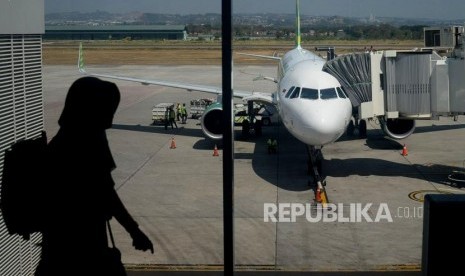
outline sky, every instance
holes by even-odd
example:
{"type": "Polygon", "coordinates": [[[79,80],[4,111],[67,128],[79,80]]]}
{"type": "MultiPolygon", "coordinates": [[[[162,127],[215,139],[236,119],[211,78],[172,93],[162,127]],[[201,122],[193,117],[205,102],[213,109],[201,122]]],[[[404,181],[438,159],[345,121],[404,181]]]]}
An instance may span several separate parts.
{"type": "MultiPolygon", "coordinates": [[[[300,0],[301,14],[330,16],[335,15],[353,17],[369,17],[371,14],[376,17],[387,17],[420,18],[450,20],[465,19],[465,0],[459,0],[300,0]]],[[[45,13],[78,11],[83,12],[90,12],[98,10],[116,13],[122,13],[135,11],[144,12],[175,14],[190,14],[221,13],[221,0],[78,0],[45,0],[45,13]]],[[[233,13],[295,13],[295,0],[232,0],[233,13]]]]}

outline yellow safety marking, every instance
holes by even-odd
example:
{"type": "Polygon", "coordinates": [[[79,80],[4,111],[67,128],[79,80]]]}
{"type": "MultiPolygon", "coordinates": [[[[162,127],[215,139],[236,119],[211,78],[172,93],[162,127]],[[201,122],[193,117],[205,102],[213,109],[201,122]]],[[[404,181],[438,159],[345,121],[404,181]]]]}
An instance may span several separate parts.
{"type": "Polygon", "coordinates": [[[424,196],[427,194],[452,194],[449,192],[442,191],[436,190],[419,190],[417,191],[409,192],[408,197],[412,200],[420,202],[424,202],[424,196]]]}

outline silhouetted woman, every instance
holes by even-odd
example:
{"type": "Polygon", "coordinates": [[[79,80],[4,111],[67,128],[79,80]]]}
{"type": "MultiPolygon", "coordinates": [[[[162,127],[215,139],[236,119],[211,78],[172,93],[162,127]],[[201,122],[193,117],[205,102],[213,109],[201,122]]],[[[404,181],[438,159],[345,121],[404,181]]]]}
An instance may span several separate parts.
{"type": "Polygon", "coordinates": [[[153,254],[153,244],[145,234],[139,229],[138,225],[125,208],[114,188],[115,183],[110,172],[116,167],[107,141],[106,130],[112,126],[112,120],[120,100],[120,94],[116,84],[91,77],[84,77],[75,81],[69,89],[62,114],[58,121],[60,128],[48,145],[48,172],[46,218],[43,226],[42,257],[35,275],[104,275],[107,270],[105,259],[108,246],[107,237],[106,222],[113,217],[124,227],[133,239],[133,246],[139,250],[150,250],[153,254]]]}

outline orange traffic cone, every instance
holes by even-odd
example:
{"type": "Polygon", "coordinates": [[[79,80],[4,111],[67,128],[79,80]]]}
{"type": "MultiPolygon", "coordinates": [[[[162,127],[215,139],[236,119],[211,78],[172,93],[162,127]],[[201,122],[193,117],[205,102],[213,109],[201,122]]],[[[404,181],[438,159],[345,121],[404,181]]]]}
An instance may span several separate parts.
{"type": "Polygon", "coordinates": [[[218,149],[216,144],[215,144],[213,156],[219,156],[219,154],[218,149]]]}
{"type": "Polygon", "coordinates": [[[404,144],[402,152],[402,156],[407,156],[408,155],[408,151],[406,145],[404,144]]]}
{"type": "Polygon", "coordinates": [[[170,149],[175,149],[176,148],[176,144],[173,136],[171,139],[171,144],[170,149]]]}

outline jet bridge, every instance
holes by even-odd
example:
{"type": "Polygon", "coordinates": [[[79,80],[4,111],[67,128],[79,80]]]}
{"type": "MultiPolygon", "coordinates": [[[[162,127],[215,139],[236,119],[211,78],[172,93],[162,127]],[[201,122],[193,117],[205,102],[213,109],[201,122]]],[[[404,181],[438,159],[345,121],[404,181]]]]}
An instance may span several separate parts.
{"type": "MultiPolygon", "coordinates": [[[[327,62],[322,69],[337,78],[347,93],[354,107],[354,119],[359,120],[369,119],[377,117],[383,124],[392,121],[422,119],[439,119],[439,116],[453,116],[465,114],[465,60],[464,37],[462,36],[449,56],[445,57],[441,56],[432,49],[403,51],[396,51],[392,50],[350,54],[337,57],[327,62]]],[[[411,135],[404,125],[403,130],[392,137],[397,138],[404,138],[402,134],[411,135]]],[[[411,132],[413,132],[414,122],[411,123],[411,132]]]]}

